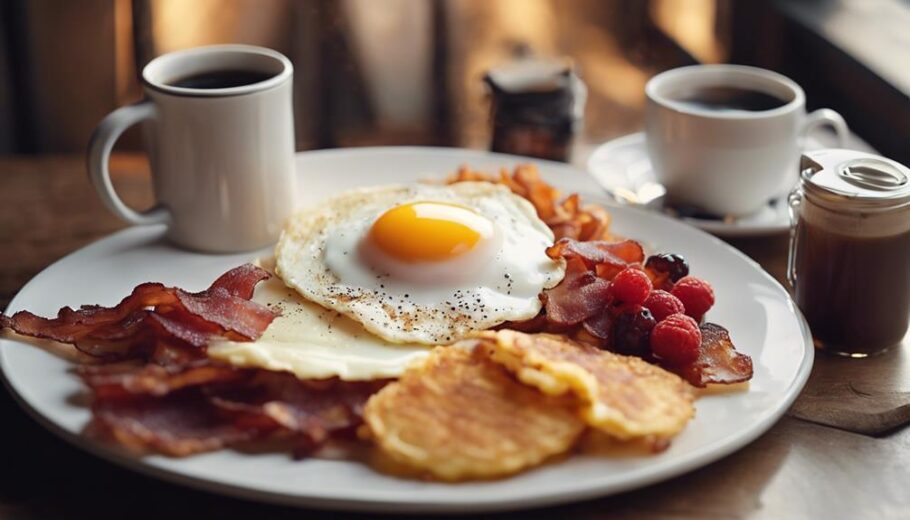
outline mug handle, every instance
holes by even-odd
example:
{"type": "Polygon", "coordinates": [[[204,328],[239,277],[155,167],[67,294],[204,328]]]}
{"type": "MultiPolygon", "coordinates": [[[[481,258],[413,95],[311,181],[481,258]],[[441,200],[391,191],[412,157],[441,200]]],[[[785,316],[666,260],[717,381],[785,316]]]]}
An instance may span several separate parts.
{"type": "Polygon", "coordinates": [[[814,111],[806,116],[802,130],[802,137],[808,136],[810,132],[821,126],[829,126],[834,130],[837,137],[839,148],[846,148],[850,134],[848,126],[844,118],[834,110],[826,108],[822,108],[814,111]]]}
{"type": "Polygon", "coordinates": [[[106,116],[98,126],[90,139],[87,164],[90,179],[106,207],[121,219],[132,224],[143,225],[169,223],[171,219],[170,213],[165,207],[158,205],[145,212],[138,212],[127,206],[117,194],[111,181],[108,164],[111,151],[116,141],[126,129],[144,120],[154,117],[155,107],[151,101],[145,100],[132,105],[123,106],[106,116]]]}

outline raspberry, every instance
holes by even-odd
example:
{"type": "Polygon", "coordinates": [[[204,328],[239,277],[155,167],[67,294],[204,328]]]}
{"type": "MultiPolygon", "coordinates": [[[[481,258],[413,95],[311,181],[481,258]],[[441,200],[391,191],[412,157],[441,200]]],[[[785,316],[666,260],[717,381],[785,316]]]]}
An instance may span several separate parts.
{"type": "Polygon", "coordinates": [[[698,359],[701,342],[701,332],[695,320],[690,317],[680,313],[676,313],[659,322],[652,330],[650,336],[650,344],[652,353],[657,357],[673,365],[682,365],[694,362],[698,359]]]}
{"type": "Polygon", "coordinates": [[[653,290],[643,304],[651,313],[657,322],[663,321],[668,316],[678,313],[684,313],[685,309],[684,305],[678,298],[667,292],[662,290],[653,290]]]}
{"type": "Polygon", "coordinates": [[[652,288],[651,282],[647,274],[640,270],[632,267],[627,267],[618,273],[611,282],[610,291],[616,300],[624,303],[637,304],[642,304],[648,296],[652,288]]]}
{"type": "Polygon", "coordinates": [[[704,315],[713,305],[715,301],[713,290],[709,284],[702,280],[691,276],[687,276],[679,280],[675,285],[671,291],[672,295],[677,297],[683,304],[685,308],[685,314],[699,321],[704,315]]]}

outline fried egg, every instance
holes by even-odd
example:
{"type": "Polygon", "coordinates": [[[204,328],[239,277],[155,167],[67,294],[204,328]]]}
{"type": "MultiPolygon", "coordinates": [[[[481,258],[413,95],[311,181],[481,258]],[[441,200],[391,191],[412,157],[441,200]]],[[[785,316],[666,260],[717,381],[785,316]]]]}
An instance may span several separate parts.
{"type": "Polygon", "coordinates": [[[277,271],[284,282],[310,300],[360,322],[365,329],[390,342],[434,345],[450,343],[473,331],[484,330],[504,322],[530,319],[541,309],[540,292],[557,284],[564,275],[564,262],[550,259],[544,250],[554,242],[551,230],[539,219],[532,205],[505,187],[484,182],[466,182],[447,186],[429,185],[384,186],[347,192],[290,218],[276,247],[277,271]]]}
{"type": "MultiPolygon", "coordinates": [[[[368,332],[357,322],[333,310],[325,308],[305,299],[278,278],[274,277],[259,284],[254,293],[253,300],[281,313],[256,341],[237,342],[224,340],[212,341],[207,350],[208,356],[235,366],[289,372],[302,379],[320,379],[335,377],[349,381],[397,378],[413,363],[419,363],[428,356],[430,351],[425,345],[407,344],[392,344],[368,332]]],[[[263,267],[270,269],[266,261],[263,267]]]]}

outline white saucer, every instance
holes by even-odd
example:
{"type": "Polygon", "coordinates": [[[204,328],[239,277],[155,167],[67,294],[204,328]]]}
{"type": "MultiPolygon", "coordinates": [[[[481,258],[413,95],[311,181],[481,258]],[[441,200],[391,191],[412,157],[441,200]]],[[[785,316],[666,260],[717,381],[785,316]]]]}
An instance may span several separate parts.
{"type": "MultiPolygon", "coordinates": [[[[788,207],[785,194],[771,201],[758,212],[742,217],[713,217],[696,215],[681,215],[679,211],[664,205],[665,188],[657,180],[647,153],[644,132],[639,132],[614,139],[596,148],[588,160],[587,167],[594,179],[620,203],[643,207],[669,215],[715,235],[734,237],[769,235],[788,231],[790,226],[788,207]]],[[[806,149],[815,149],[824,146],[810,138],[806,144],[806,149]]]]}

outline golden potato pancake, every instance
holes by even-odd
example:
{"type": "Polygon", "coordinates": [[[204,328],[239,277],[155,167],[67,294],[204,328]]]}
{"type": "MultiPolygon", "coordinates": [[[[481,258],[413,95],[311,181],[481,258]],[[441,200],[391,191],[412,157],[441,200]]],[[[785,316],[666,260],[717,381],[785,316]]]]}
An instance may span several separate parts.
{"type": "Polygon", "coordinates": [[[681,431],[694,414],[693,402],[695,398],[694,389],[679,377],[639,358],[603,351],[591,346],[574,343],[560,336],[541,334],[531,335],[509,330],[483,332],[477,335],[492,360],[502,364],[521,381],[538,389],[550,396],[575,395],[582,401],[581,413],[588,425],[622,440],[628,440],[647,437],[657,442],[673,437],[681,431]]]}
{"type": "Polygon", "coordinates": [[[586,427],[577,412],[578,400],[573,396],[552,397],[520,382],[505,368],[489,359],[481,348],[474,348],[479,342],[472,340],[451,346],[436,348],[424,364],[410,369],[396,382],[385,387],[368,401],[364,414],[368,434],[390,459],[445,480],[485,479],[507,475],[538,464],[549,457],[567,451],[586,427]]]}

